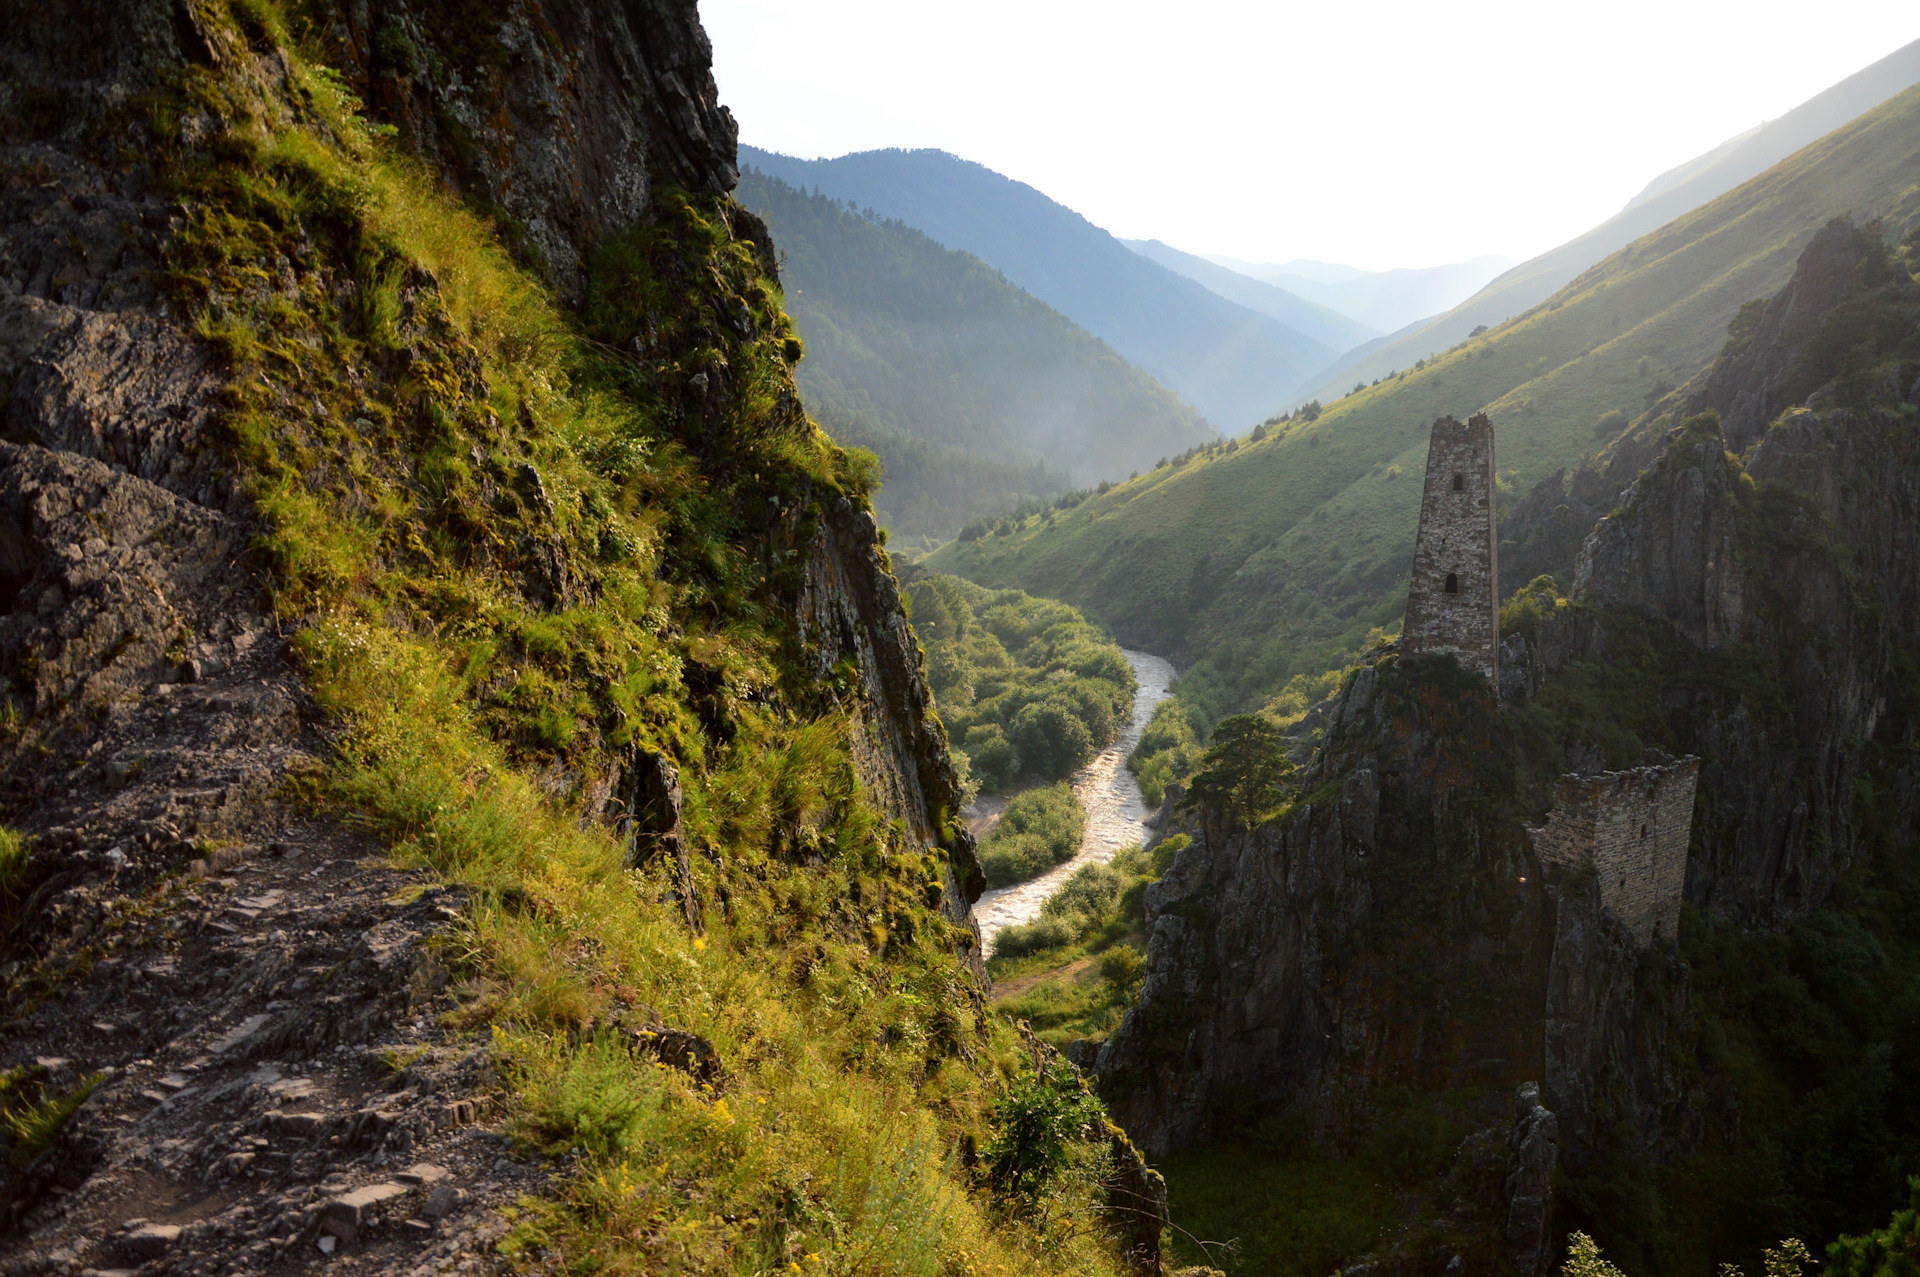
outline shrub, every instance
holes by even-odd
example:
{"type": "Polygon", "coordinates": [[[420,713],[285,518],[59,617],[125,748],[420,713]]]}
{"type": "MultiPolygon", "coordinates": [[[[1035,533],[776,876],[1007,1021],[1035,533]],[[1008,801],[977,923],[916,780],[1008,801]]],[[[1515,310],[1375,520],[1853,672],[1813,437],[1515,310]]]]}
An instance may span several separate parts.
{"type": "Polygon", "coordinates": [[[1106,1116],[1099,1099],[1085,1090],[1072,1070],[1042,1069],[1013,1078],[994,1106],[994,1136],[985,1150],[989,1183],[1004,1196],[1032,1201],[1050,1188],[1071,1163],[1072,1147],[1106,1116]]]}
{"type": "Polygon", "coordinates": [[[1050,949],[1065,947],[1078,939],[1078,918],[1071,919],[1044,915],[1034,922],[1006,927],[995,935],[993,953],[995,957],[1015,958],[1050,949]]]}
{"type": "Polygon", "coordinates": [[[1085,815],[1069,785],[1062,783],[1017,794],[982,847],[982,860],[990,884],[1002,886],[1025,880],[1071,858],[1078,849],[1085,830],[1085,815]]]}
{"type": "Polygon", "coordinates": [[[1599,1247],[1589,1236],[1581,1232],[1574,1232],[1568,1239],[1568,1249],[1567,1258],[1561,1269],[1562,1277],[1625,1277],[1619,1269],[1601,1257],[1599,1247]]]}
{"type": "Polygon", "coordinates": [[[1163,803],[1169,786],[1187,781],[1198,767],[1204,754],[1192,710],[1183,694],[1162,702],[1156,709],[1139,742],[1128,758],[1128,768],[1134,772],[1147,806],[1158,807],[1163,803]]]}
{"type": "Polygon", "coordinates": [[[999,723],[977,724],[967,730],[962,752],[969,758],[985,789],[995,789],[1009,786],[1019,774],[1022,763],[1020,752],[1006,739],[999,723]]]}
{"type": "Polygon", "coordinates": [[[1057,863],[1046,841],[1035,835],[1014,833],[990,840],[980,855],[988,882],[995,887],[1005,886],[1031,879],[1057,863]]]}
{"type": "Polygon", "coordinates": [[[1103,955],[1100,965],[1101,976],[1125,996],[1131,997],[1144,977],[1146,966],[1146,956],[1130,945],[1116,945],[1103,955]]]}
{"type": "MultiPolygon", "coordinates": [[[[1910,1206],[1895,1213],[1887,1227],[1864,1235],[1842,1237],[1828,1248],[1826,1269],[1830,1277],[1898,1277],[1920,1271],[1920,1177],[1909,1178],[1910,1206]]],[[[1768,1273],[1772,1277],[1773,1255],[1769,1253],[1768,1273]]]]}
{"type": "Polygon", "coordinates": [[[1056,894],[1049,898],[1043,906],[1043,914],[1063,918],[1096,918],[1110,910],[1118,899],[1125,884],[1121,874],[1109,865],[1091,863],[1084,866],[1074,873],[1056,894]]]}
{"type": "Polygon", "coordinates": [[[1029,767],[1043,775],[1054,777],[1064,776],[1089,762],[1095,754],[1094,737],[1087,723],[1059,700],[1050,700],[1028,705],[1019,711],[1011,726],[1012,741],[1029,767]]]}

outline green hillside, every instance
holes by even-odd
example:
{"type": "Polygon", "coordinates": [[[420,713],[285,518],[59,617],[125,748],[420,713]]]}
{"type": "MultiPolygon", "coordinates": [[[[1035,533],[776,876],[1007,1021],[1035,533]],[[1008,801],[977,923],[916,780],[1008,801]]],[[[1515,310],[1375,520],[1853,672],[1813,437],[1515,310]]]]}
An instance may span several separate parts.
{"type": "Polygon", "coordinates": [[[1396,626],[1402,609],[1429,425],[1436,416],[1486,411],[1495,419],[1503,491],[1522,490],[1596,448],[1596,425],[1611,411],[1634,417],[1701,370],[1718,351],[1741,304],[1780,288],[1812,233],[1834,216],[1885,217],[1901,231],[1920,211],[1920,89],[1913,88],[1737,188],[1610,256],[1534,309],[1412,370],[1404,370],[1332,405],[1152,472],[1052,519],[945,547],[929,565],[994,586],[1014,586],[1074,603],[1109,624],[1121,641],[1195,663],[1198,679],[1231,703],[1275,688],[1292,673],[1321,670],[1363,641],[1370,628],[1396,626]]]}
{"type": "Polygon", "coordinates": [[[948,537],[972,517],[1011,510],[1023,498],[1125,477],[1214,434],[1197,412],[1103,343],[969,253],[952,251],[901,223],[876,220],[819,194],[809,194],[748,168],[736,197],[768,222],[781,249],[786,302],[806,346],[798,377],[810,410],[836,438],[872,448],[881,456],[885,478],[877,506],[897,535],[948,537]]]}

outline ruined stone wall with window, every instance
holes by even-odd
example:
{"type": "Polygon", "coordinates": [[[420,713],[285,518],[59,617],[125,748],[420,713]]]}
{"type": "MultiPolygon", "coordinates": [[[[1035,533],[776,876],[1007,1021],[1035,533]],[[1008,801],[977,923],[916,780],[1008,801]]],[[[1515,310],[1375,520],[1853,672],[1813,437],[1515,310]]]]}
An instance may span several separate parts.
{"type": "Polygon", "coordinates": [[[1493,426],[1483,413],[1463,423],[1450,416],[1434,421],[1401,646],[1408,654],[1453,653],[1464,667],[1496,680],[1498,641],[1498,580],[1493,426]]]}
{"type": "Polygon", "coordinates": [[[1544,826],[1532,831],[1535,853],[1545,863],[1575,870],[1591,864],[1596,874],[1603,904],[1642,946],[1676,939],[1683,894],[1699,759],[1691,757],[1615,772],[1563,776],[1557,784],[1555,805],[1544,826]]]}

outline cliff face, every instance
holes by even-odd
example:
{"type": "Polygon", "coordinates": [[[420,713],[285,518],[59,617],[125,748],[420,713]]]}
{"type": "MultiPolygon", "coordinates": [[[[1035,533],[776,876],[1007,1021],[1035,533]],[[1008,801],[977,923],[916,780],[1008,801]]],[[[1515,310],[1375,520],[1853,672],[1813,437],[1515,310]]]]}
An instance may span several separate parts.
{"type": "Polygon", "coordinates": [[[1248,831],[1211,817],[1148,896],[1149,970],[1138,1006],[1099,1052],[1099,1071],[1116,1116],[1152,1152],[1179,1147],[1213,1135],[1221,1101],[1233,1093],[1301,1107],[1324,1136],[1355,1122],[1364,1092],[1389,1079],[1438,1089],[1473,1084],[1504,1088],[1538,1061],[1539,1041],[1524,1012],[1539,1001],[1547,923],[1538,875],[1529,871],[1516,808],[1502,799],[1514,788],[1514,755],[1489,703],[1441,657],[1366,666],[1350,679],[1328,711],[1325,741],[1301,781],[1310,799],[1289,819],[1248,831]]]}
{"type": "MultiPolygon", "coordinates": [[[[754,489],[735,544],[701,548],[721,584],[655,585],[632,604],[661,647],[650,672],[586,670],[600,695],[624,678],[628,700],[595,711],[584,693],[544,720],[524,706],[527,676],[479,676],[472,696],[516,747],[548,751],[539,778],[554,799],[610,819],[627,770],[704,731],[719,749],[745,713],[845,715],[858,791],[931,873],[918,906],[944,910],[965,953],[968,907],[984,885],[968,837],[952,825],[958,786],[887,561],[863,497],[811,476],[779,486],[755,448],[819,449],[784,366],[754,353],[782,346],[765,228],[722,198],[736,177],[732,118],[716,103],[708,46],[691,2],[519,3],[484,21],[460,4],[8,3],[0,16],[0,655],[5,818],[26,850],[0,862],[9,1028],[0,1042],[6,1113],[59,1114],[43,1146],[14,1133],[0,1178],[0,1266],[10,1273],[161,1260],[172,1268],[366,1241],[388,1199],[331,1200],[391,1158],[437,1162],[424,1181],[384,1184],[448,1258],[497,1263],[498,1205],[541,1186],[545,1172],[500,1160],[499,1077],[487,1054],[447,1048],[445,936],[469,926],[467,890],[385,860],[385,833],[315,801],[344,730],[314,703],[310,638],[383,561],[431,565],[380,604],[395,634],[473,623],[474,611],[547,617],[604,601],[599,564],[673,550],[665,516],[625,532],[564,456],[539,452],[538,398],[505,389],[498,353],[452,315],[451,261],[438,278],[363,226],[374,195],[329,153],[368,156],[349,89],[443,184],[492,216],[504,239],[566,301],[590,305],[594,264],[642,225],[660,253],[710,254],[618,336],[638,403],[686,431],[659,453],[687,491],[754,489]],[[286,52],[294,37],[327,48],[344,76],[315,75],[286,52]],[[660,225],[689,199],[712,213],[678,241],[660,225]],[[263,511],[264,474],[285,463],[300,480],[263,511]],[[762,666],[748,668],[705,629],[746,639],[762,666]],[[483,571],[487,587],[427,619],[483,571]],[[416,1061],[382,1075],[383,1052],[416,1061]]],[[[697,890],[727,896],[717,846],[697,890]]],[[[544,648],[516,648],[530,672],[544,648]]]]}
{"type": "MultiPolygon", "coordinates": [[[[1739,333],[1702,391],[1740,413],[1766,411],[1783,385],[1815,397],[1732,439],[1712,413],[1628,433],[1570,483],[1557,476],[1512,521],[1501,559],[1569,560],[1572,598],[1540,585],[1521,592],[1502,615],[1501,706],[1460,676],[1390,656],[1365,663],[1315,718],[1325,726],[1291,813],[1263,829],[1235,830],[1202,811],[1193,844],[1148,895],[1149,967],[1140,1002],[1098,1055],[1103,1087],[1137,1139],[1155,1150],[1226,1135],[1248,1106],[1299,1112],[1319,1139],[1340,1142],[1343,1120],[1374,1120],[1404,1087],[1469,1112],[1485,1090],[1536,1077],[1584,1221],[1620,1228],[1633,1211],[1595,1216],[1608,1166],[1662,1165],[1718,1140],[1744,1104],[1766,1104],[1728,1070],[1722,1034],[1746,1033],[1729,987],[1717,985],[1704,1006],[1671,935],[1648,948],[1608,908],[1591,869],[1543,866],[1523,828],[1546,812],[1559,774],[1631,766],[1650,748],[1701,758],[1684,895],[1726,937],[1834,917],[1841,881],[1876,857],[1882,875],[1916,830],[1915,709],[1910,681],[1920,463],[1904,342],[1914,333],[1912,286],[1867,234],[1845,225],[1825,231],[1743,346],[1739,333]],[[1570,530],[1594,506],[1613,510],[1574,539],[1570,530]]],[[[1376,1256],[1384,1266],[1438,1267],[1507,1230],[1499,1265],[1536,1272],[1540,1210],[1519,1189],[1481,1202],[1474,1225],[1399,1239],[1376,1256]]],[[[1524,1112],[1512,1147],[1533,1138],[1524,1112]]],[[[1516,1153],[1514,1185],[1532,1162],[1516,1153]]],[[[1428,1185],[1436,1210],[1449,1189],[1428,1185]]]]}

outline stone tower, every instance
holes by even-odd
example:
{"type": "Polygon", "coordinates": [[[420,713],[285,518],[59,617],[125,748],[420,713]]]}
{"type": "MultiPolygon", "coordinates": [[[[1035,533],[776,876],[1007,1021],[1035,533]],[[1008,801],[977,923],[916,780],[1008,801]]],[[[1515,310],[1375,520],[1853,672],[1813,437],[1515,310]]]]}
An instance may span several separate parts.
{"type": "Polygon", "coordinates": [[[1401,647],[1405,653],[1453,653],[1464,668],[1482,673],[1497,688],[1498,664],[1498,588],[1494,434],[1490,420],[1482,413],[1463,424],[1450,416],[1437,419],[1432,427],[1426,475],[1401,647]]]}
{"type": "Polygon", "coordinates": [[[1563,776],[1557,784],[1555,802],[1544,826],[1531,830],[1535,851],[1543,862],[1571,869],[1593,866],[1602,902],[1642,947],[1677,938],[1685,881],[1700,760],[1693,756],[1672,760],[1656,756],[1627,771],[1563,776]]]}

